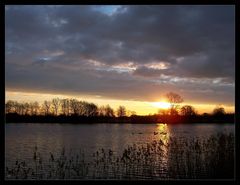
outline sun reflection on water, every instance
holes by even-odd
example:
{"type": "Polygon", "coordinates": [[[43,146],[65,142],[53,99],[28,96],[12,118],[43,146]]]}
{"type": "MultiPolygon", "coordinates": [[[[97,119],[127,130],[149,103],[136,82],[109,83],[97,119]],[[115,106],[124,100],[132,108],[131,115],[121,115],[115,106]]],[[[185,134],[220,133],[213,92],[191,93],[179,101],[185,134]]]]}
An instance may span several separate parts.
{"type": "Polygon", "coordinates": [[[162,154],[161,161],[162,161],[161,164],[162,167],[161,167],[164,172],[167,168],[168,160],[169,155],[168,157],[168,144],[170,137],[170,133],[169,126],[167,124],[161,123],[159,124],[157,124],[157,128],[155,132],[153,133],[157,135],[157,140],[159,141],[161,140],[163,144],[161,148],[162,148],[163,156],[162,154]]]}
{"type": "Polygon", "coordinates": [[[168,125],[163,123],[159,123],[161,124],[157,124],[157,131],[154,133],[158,135],[158,139],[160,140],[160,138],[163,142],[165,146],[168,142],[170,135],[168,125]]]}

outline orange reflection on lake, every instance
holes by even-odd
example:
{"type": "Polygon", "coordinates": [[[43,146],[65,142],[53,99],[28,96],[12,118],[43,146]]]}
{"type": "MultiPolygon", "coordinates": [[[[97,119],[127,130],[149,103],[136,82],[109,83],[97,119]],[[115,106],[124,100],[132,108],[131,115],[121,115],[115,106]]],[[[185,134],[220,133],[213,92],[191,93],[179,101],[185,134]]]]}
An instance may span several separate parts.
{"type": "Polygon", "coordinates": [[[161,147],[163,154],[160,158],[161,158],[161,167],[163,171],[165,171],[167,166],[168,160],[168,144],[170,136],[170,132],[169,127],[167,124],[163,123],[159,123],[158,125],[157,123],[157,128],[155,132],[153,133],[157,135],[157,140],[161,142],[162,140],[163,145],[161,145],[161,147]]]}
{"type": "Polygon", "coordinates": [[[160,140],[160,138],[163,142],[165,146],[168,142],[170,135],[169,129],[167,124],[161,123],[159,124],[157,124],[157,129],[155,133],[156,134],[158,135],[158,140],[160,140]]]}

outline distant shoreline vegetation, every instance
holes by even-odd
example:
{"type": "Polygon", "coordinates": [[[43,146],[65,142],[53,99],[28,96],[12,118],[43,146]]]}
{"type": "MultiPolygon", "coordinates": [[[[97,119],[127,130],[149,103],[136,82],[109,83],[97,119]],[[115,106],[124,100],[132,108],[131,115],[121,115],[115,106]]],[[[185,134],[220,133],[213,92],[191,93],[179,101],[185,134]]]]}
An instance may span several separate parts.
{"type": "Polygon", "coordinates": [[[138,116],[136,115],[128,117],[127,116],[121,117],[117,117],[95,116],[90,116],[92,117],[74,115],[68,116],[60,115],[56,116],[52,115],[20,115],[13,113],[8,113],[10,114],[6,114],[6,123],[125,123],[146,124],[157,123],[176,124],[180,124],[207,123],[222,123],[220,124],[228,123],[226,124],[234,123],[234,114],[227,114],[220,117],[220,116],[209,115],[207,116],[202,115],[192,116],[180,116],[182,115],[174,116],[161,116],[157,115],[145,116],[138,116]]]}
{"type": "Polygon", "coordinates": [[[41,105],[37,102],[18,103],[20,102],[10,100],[6,102],[5,107],[5,111],[6,115],[5,120],[6,123],[234,123],[234,113],[226,113],[223,107],[216,107],[211,114],[206,113],[198,114],[194,107],[189,105],[185,105],[180,107],[179,103],[183,102],[183,99],[177,94],[173,93],[169,93],[166,95],[168,102],[172,105],[167,109],[159,109],[159,113],[152,115],[148,115],[142,116],[138,115],[133,111],[127,110],[124,106],[120,106],[115,110],[108,105],[102,106],[98,106],[95,104],[84,101],[80,101],[76,99],[63,99],[55,98],[50,101],[44,101],[41,105]]]}

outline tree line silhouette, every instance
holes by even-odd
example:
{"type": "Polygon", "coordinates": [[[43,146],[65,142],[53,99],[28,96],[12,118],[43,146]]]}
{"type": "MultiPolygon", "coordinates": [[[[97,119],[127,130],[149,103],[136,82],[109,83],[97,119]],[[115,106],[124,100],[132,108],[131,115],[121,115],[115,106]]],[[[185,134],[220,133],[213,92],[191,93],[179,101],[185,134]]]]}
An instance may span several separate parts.
{"type": "Polygon", "coordinates": [[[189,123],[201,123],[205,122],[228,123],[234,123],[234,114],[226,113],[224,108],[220,106],[216,107],[211,114],[204,113],[200,115],[193,106],[189,105],[185,105],[181,106],[179,104],[183,102],[183,98],[179,95],[175,93],[171,92],[166,94],[166,97],[170,105],[170,109],[159,109],[158,113],[153,115],[139,116],[133,111],[127,110],[125,106],[120,106],[115,110],[108,105],[102,106],[98,106],[95,104],[84,101],[80,101],[76,99],[70,99],[66,98],[64,99],[54,98],[50,101],[45,100],[41,105],[36,101],[34,102],[28,102],[22,103],[12,100],[8,100],[5,105],[6,118],[6,122],[47,122],[72,123],[95,122],[100,123],[104,122],[109,123],[115,123],[119,122],[130,123],[155,123],[159,122],[172,123],[178,123],[182,122],[189,123]]]}
{"type": "Polygon", "coordinates": [[[6,102],[5,106],[6,114],[9,114],[14,113],[20,115],[41,115],[50,116],[48,115],[55,116],[63,115],[66,116],[85,116],[89,117],[98,116],[115,117],[115,116],[119,117],[128,116],[135,114],[135,112],[126,110],[125,106],[119,106],[116,111],[108,105],[98,107],[96,104],[87,102],[85,101],[80,101],[76,99],[64,99],[54,98],[50,101],[44,101],[41,106],[37,101],[28,103],[29,102],[23,103],[18,103],[20,102],[10,100],[6,102]]]}

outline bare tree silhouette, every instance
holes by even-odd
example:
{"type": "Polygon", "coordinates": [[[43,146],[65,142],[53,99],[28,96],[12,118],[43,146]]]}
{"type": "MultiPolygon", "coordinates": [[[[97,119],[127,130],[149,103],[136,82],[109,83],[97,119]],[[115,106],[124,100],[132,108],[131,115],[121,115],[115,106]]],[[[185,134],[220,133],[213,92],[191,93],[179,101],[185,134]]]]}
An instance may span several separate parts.
{"type": "Polygon", "coordinates": [[[62,114],[65,115],[69,115],[70,113],[70,103],[69,99],[61,99],[60,101],[62,114]]]}
{"type": "Polygon", "coordinates": [[[52,101],[47,101],[45,100],[42,106],[43,110],[45,114],[45,115],[49,115],[50,114],[51,102],[52,101]]]}
{"type": "Polygon", "coordinates": [[[58,115],[58,110],[60,106],[60,99],[58,98],[53,98],[52,101],[53,108],[55,116],[56,115],[58,115]]]}
{"type": "Polygon", "coordinates": [[[117,116],[120,117],[126,116],[126,108],[123,106],[119,106],[117,110],[117,116]]]}
{"type": "Polygon", "coordinates": [[[170,109],[170,114],[172,115],[176,115],[178,114],[178,110],[179,106],[178,104],[183,102],[183,98],[179,95],[175,93],[171,92],[170,92],[166,94],[166,97],[171,106],[170,109]]]}
{"type": "Polygon", "coordinates": [[[193,106],[187,105],[183,105],[185,106],[181,107],[181,111],[180,109],[182,115],[187,116],[191,116],[196,115],[196,112],[193,106]]]}
{"type": "Polygon", "coordinates": [[[216,106],[218,107],[214,108],[213,113],[213,115],[217,116],[221,116],[225,114],[226,114],[224,107],[220,106],[216,106]]]}

